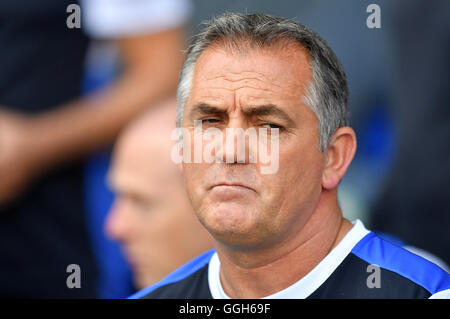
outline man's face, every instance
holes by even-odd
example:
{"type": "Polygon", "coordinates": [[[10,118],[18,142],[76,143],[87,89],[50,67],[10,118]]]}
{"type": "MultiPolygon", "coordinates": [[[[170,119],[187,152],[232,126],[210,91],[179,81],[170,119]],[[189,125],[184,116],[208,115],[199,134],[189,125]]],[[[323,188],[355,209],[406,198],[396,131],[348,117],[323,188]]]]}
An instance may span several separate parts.
{"type": "Polygon", "coordinates": [[[105,226],[109,236],[119,241],[132,268],[135,281],[138,288],[143,288],[161,279],[166,275],[192,258],[210,248],[210,244],[205,238],[204,230],[193,213],[183,185],[181,177],[176,167],[170,160],[168,147],[162,147],[155,145],[151,146],[153,139],[147,138],[145,143],[138,143],[128,140],[117,147],[109,177],[111,186],[116,194],[116,198],[107,219],[105,226]]]}
{"type": "MultiPolygon", "coordinates": [[[[194,209],[200,220],[216,239],[228,245],[239,247],[261,247],[295,234],[303,227],[319,202],[322,174],[325,164],[325,156],[318,151],[319,136],[318,131],[318,120],[313,111],[301,101],[312,76],[307,53],[298,45],[290,45],[282,48],[254,49],[244,54],[230,52],[217,46],[207,49],[200,57],[196,64],[191,92],[185,106],[182,125],[193,135],[195,121],[202,120],[203,129],[217,128],[225,134],[226,128],[279,128],[279,170],[272,174],[261,174],[261,162],[229,163],[182,163],[186,187],[194,209]],[[264,107],[267,111],[257,112],[264,107]]],[[[236,149],[224,148],[224,152],[232,152],[236,149]]]]}

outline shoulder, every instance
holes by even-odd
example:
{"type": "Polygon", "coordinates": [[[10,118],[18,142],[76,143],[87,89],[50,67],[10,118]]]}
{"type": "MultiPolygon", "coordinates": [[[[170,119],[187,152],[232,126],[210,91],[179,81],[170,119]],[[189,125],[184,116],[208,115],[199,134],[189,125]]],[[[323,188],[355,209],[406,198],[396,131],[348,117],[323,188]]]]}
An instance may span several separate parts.
{"type": "MultiPolygon", "coordinates": [[[[408,287],[415,290],[422,289],[432,298],[450,296],[450,275],[444,270],[434,263],[403,248],[381,238],[374,233],[370,232],[356,244],[351,253],[368,264],[380,267],[385,275],[391,282],[394,281],[401,284],[399,286],[403,287],[403,291],[408,290],[408,287]]],[[[406,295],[406,298],[411,297],[406,295]]]]}
{"type": "Polygon", "coordinates": [[[136,299],[145,298],[158,299],[165,298],[169,299],[173,298],[177,299],[196,298],[211,298],[208,282],[208,268],[209,262],[216,250],[210,250],[190,261],[174,271],[160,281],[140,291],[129,297],[129,299],[136,299]]]}

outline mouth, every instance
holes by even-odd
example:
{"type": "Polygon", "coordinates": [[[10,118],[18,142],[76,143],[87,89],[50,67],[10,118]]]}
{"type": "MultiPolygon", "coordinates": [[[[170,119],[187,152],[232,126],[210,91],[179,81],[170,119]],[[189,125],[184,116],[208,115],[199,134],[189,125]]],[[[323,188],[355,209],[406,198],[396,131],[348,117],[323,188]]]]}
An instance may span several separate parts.
{"type": "Polygon", "coordinates": [[[254,189],[243,184],[239,183],[232,183],[225,182],[221,183],[218,183],[209,188],[212,189],[222,189],[227,190],[225,189],[234,190],[247,190],[255,191],[254,189]]]}

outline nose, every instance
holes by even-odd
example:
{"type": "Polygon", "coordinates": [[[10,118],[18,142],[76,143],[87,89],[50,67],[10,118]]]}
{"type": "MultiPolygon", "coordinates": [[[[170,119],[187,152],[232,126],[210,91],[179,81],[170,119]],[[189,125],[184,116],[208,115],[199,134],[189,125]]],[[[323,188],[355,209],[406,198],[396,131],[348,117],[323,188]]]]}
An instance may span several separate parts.
{"type": "Polygon", "coordinates": [[[225,130],[222,142],[222,148],[219,154],[220,160],[224,163],[230,163],[248,164],[254,157],[257,146],[257,136],[255,128],[244,125],[243,121],[236,120],[234,121],[230,121],[229,124],[225,130]]]}
{"type": "Polygon", "coordinates": [[[118,241],[122,242],[126,241],[133,232],[132,219],[131,212],[127,205],[124,201],[119,198],[116,198],[113,203],[104,223],[104,230],[107,236],[112,239],[118,241]]]}

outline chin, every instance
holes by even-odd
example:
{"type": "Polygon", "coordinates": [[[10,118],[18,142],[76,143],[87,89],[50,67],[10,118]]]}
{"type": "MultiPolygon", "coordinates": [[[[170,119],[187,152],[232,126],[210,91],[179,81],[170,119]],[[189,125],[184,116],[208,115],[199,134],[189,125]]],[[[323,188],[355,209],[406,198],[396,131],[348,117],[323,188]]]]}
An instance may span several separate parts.
{"type": "Polygon", "coordinates": [[[220,204],[205,212],[201,218],[202,223],[217,240],[229,245],[243,245],[253,243],[255,240],[255,236],[258,231],[260,222],[258,218],[259,216],[255,212],[256,210],[232,203],[225,204],[220,204]]]}
{"type": "Polygon", "coordinates": [[[157,274],[153,271],[149,270],[146,271],[144,270],[140,272],[135,272],[134,275],[133,281],[136,287],[137,288],[142,289],[154,284],[158,282],[164,278],[168,273],[161,273],[157,274]]]}
{"type": "Polygon", "coordinates": [[[148,278],[145,276],[135,275],[133,279],[134,284],[136,288],[136,289],[140,290],[152,285],[158,281],[153,279],[155,278],[148,278]]]}

